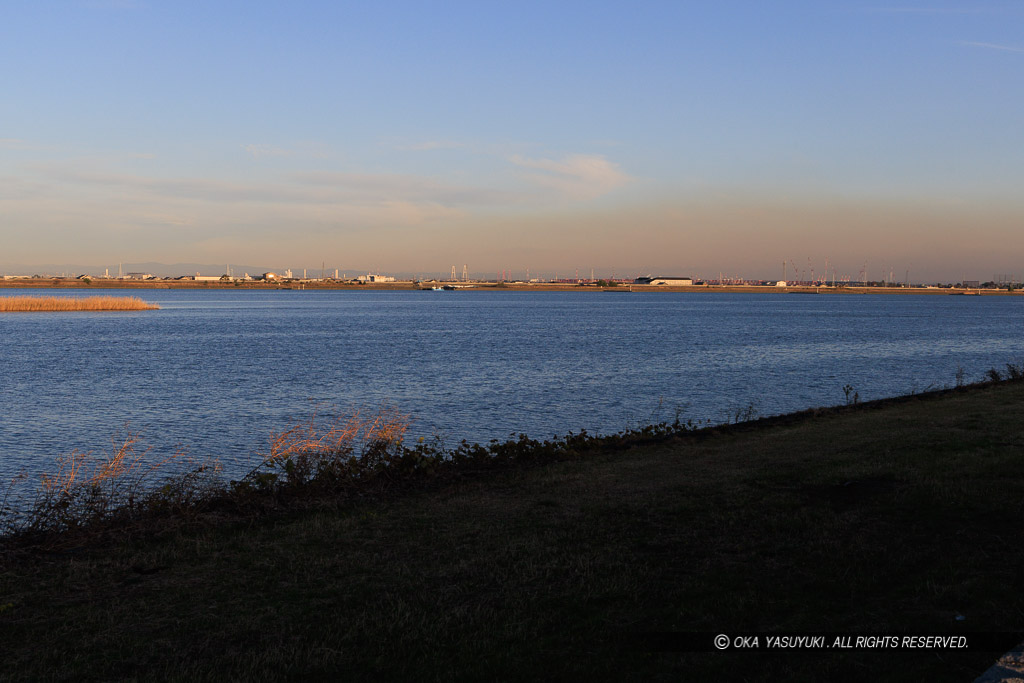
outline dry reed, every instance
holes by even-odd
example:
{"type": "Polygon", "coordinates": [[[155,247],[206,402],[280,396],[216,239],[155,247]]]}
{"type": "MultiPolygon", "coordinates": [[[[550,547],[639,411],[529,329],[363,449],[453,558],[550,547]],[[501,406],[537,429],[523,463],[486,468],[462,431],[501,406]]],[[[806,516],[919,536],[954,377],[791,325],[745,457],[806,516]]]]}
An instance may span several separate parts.
{"type": "Polygon", "coordinates": [[[53,312],[76,311],[129,311],[159,309],[157,305],[146,302],[136,297],[95,296],[87,297],[28,296],[0,296],[0,312],[53,312]]]}
{"type": "Polygon", "coordinates": [[[401,444],[410,422],[409,417],[388,406],[384,406],[366,417],[358,410],[350,416],[342,416],[329,423],[319,424],[315,413],[307,422],[298,424],[283,432],[270,434],[270,452],[264,456],[264,463],[278,462],[300,455],[324,458],[341,453],[347,454],[371,449],[373,445],[388,444],[401,444]]]}
{"type": "Polygon", "coordinates": [[[35,491],[26,491],[18,485],[30,479],[23,474],[15,477],[0,501],[0,533],[30,534],[75,530],[116,518],[128,518],[140,513],[171,507],[186,508],[216,490],[220,463],[198,464],[182,450],[158,459],[149,458],[149,449],[138,451],[139,436],[126,430],[126,436],[113,440],[110,452],[99,456],[76,451],[56,457],[56,472],[41,473],[35,491]]]}
{"type": "MultiPolygon", "coordinates": [[[[318,477],[335,478],[343,473],[348,477],[358,477],[381,466],[404,451],[403,440],[410,423],[410,417],[389,406],[383,406],[366,416],[360,410],[349,416],[339,416],[334,421],[321,422],[315,413],[306,423],[300,423],[285,431],[271,434],[269,452],[261,454],[263,460],[242,480],[259,481],[265,477],[268,469],[283,469],[290,484],[302,484],[318,477]]],[[[277,482],[276,475],[271,475],[264,483],[277,482]]]]}
{"type": "Polygon", "coordinates": [[[0,537],[21,535],[27,537],[78,530],[98,529],[103,523],[136,519],[169,512],[185,518],[218,501],[241,505],[254,491],[270,492],[287,487],[293,491],[319,478],[324,485],[345,486],[385,469],[404,454],[403,440],[410,418],[387,405],[365,415],[360,411],[328,421],[320,421],[317,415],[282,432],[271,434],[269,450],[240,481],[225,485],[218,462],[199,462],[181,450],[162,458],[150,458],[150,449],[138,449],[140,438],[125,426],[125,435],[112,441],[111,451],[97,455],[75,451],[55,457],[55,470],[39,475],[35,489],[24,486],[35,479],[21,473],[6,488],[0,487],[0,537]]]}

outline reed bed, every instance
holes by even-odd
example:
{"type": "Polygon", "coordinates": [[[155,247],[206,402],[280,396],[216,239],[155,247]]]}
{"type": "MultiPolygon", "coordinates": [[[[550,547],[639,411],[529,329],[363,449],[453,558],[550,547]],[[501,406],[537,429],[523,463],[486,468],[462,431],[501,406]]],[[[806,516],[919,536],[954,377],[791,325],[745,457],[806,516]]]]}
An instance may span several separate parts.
{"type": "Polygon", "coordinates": [[[157,305],[144,301],[136,297],[95,296],[87,297],[28,296],[1,296],[0,301],[0,312],[54,312],[77,311],[130,311],[159,309],[157,305]]]}
{"type": "Polygon", "coordinates": [[[140,448],[140,437],[126,426],[124,435],[113,438],[110,452],[97,454],[75,451],[55,457],[55,468],[38,476],[38,481],[22,472],[0,489],[0,557],[4,541],[19,537],[45,544],[44,538],[58,543],[60,533],[100,531],[105,525],[123,524],[167,514],[186,519],[212,506],[250,508],[263,499],[284,494],[309,497],[329,491],[339,496],[361,489],[374,489],[374,479],[421,473],[440,460],[441,454],[425,447],[406,449],[403,439],[412,418],[386,405],[373,412],[358,412],[329,421],[319,419],[317,415],[284,431],[270,435],[268,452],[261,453],[251,470],[236,482],[223,479],[220,462],[195,460],[182,449],[164,458],[152,458],[149,448],[140,448]]]}

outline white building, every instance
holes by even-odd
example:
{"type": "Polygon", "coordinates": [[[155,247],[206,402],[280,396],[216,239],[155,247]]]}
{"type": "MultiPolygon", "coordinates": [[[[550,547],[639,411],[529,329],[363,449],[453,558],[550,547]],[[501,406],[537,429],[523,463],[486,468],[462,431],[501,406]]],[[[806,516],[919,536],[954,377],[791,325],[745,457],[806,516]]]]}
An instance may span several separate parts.
{"type": "Polygon", "coordinates": [[[682,286],[693,286],[693,279],[688,277],[656,276],[647,276],[645,277],[639,277],[634,280],[634,284],[647,285],[682,286]]]}

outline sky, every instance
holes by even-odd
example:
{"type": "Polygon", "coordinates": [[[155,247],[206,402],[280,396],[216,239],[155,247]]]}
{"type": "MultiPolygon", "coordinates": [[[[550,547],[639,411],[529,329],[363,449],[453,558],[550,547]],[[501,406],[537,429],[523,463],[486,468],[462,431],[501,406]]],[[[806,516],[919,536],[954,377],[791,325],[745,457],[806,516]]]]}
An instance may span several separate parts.
{"type": "Polygon", "coordinates": [[[777,278],[796,269],[847,276],[946,281],[1024,273],[1024,1],[847,2],[515,0],[353,2],[309,0],[2,0],[0,36],[0,269],[11,264],[246,263],[272,267],[424,274],[509,271],[517,277],[581,274],[777,278]]]}

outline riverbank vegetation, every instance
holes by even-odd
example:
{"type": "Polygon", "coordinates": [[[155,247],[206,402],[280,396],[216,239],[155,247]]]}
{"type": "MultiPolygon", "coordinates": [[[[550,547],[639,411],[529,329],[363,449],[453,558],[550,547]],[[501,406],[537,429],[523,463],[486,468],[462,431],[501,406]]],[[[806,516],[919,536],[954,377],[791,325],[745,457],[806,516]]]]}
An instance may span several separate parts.
{"type": "Polygon", "coordinates": [[[146,302],[136,297],[97,296],[85,297],[26,296],[0,296],[0,312],[54,312],[77,311],[130,311],[159,309],[157,305],[146,302]]]}
{"type": "Polygon", "coordinates": [[[18,518],[0,556],[0,658],[6,678],[221,680],[342,677],[346,679],[490,679],[897,680],[972,680],[1001,653],[967,651],[661,652],[644,633],[834,632],[919,634],[1024,630],[1024,548],[1016,541],[1024,516],[1024,381],[1001,381],[700,429],[677,422],[596,439],[582,434],[542,443],[522,436],[507,442],[442,449],[428,443],[404,444],[405,418],[391,409],[337,421],[314,420],[273,436],[257,466],[234,482],[222,482],[214,466],[193,463],[163,486],[112,485],[116,471],[137,483],[151,476],[131,437],[91,465],[82,455],[64,460],[33,503],[65,514],[18,518]]]}

